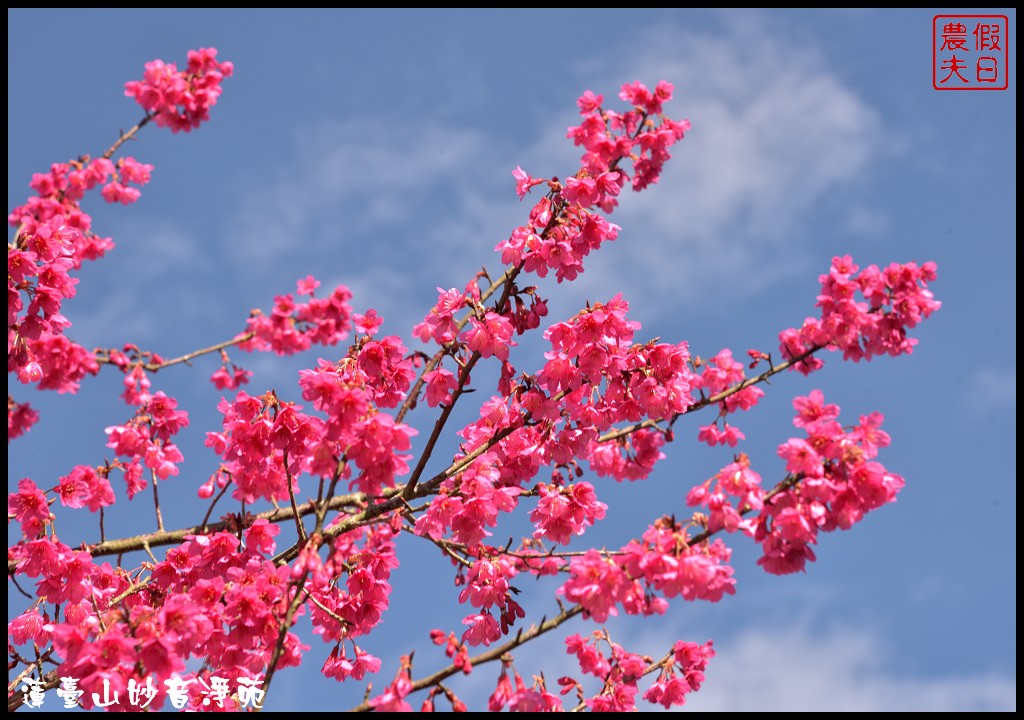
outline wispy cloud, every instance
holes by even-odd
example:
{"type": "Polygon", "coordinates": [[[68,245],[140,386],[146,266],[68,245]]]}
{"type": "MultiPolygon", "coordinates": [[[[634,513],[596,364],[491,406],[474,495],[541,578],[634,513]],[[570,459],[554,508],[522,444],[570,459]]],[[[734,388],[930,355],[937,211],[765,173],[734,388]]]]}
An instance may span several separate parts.
{"type": "Polygon", "coordinates": [[[245,272],[273,276],[286,261],[290,268],[304,268],[330,283],[342,282],[355,291],[354,305],[363,310],[372,306],[387,318],[387,332],[406,332],[436,300],[435,286],[463,286],[482,263],[495,259],[491,250],[516,222],[509,162],[500,158],[500,149],[485,134],[461,128],[411,122],[383,127],[367,127],[348,122],[326,123],[301,129],[294,141],[293,160],[266,183],[245,190],[245,197],[228,224],[227,240],[237,256],[246,259],[245,272]],[[513,202],[494,203],[499,196],[513,202]]]}
{"type": "MultiPolygon", "coordinates": [[[[691,118],[694,126],[656,188],[625,198],[614,219],[623,226],[622,240],[588,260],[586,273],[551,310],[561,312],[621,291],[649,316],[666,313],[664,298],[672,297],[672,307],[704,301],[712,291],[727,301],[748,296],[808,268],[813,239],[806,227],[813,210],[826,201],[837,205],[835,225],[849,233],[876,234],[885,222],[884,216],[855,202],[838,202],[837,194],[861,183],[886,144],[879,114],[830,69],[813,43],[795,41],[790,28],[772,27],[769,33],[756,18],[725,16],[720,33],[705,33],[669,27],[650,29],[637,53],[613,67],[595,59],[576,68],[585,81],[611,98],[623,80],[671,78],[679,95],[671,112],[691,118]]],[[[228,241],[249,272],[274,272],[285,259],[375,293],[365,301],[404,329],[433,303],[433,286],[461,286],[484,263],[493,268],[497,263],[490,249],[524,219],[526,205],[513,201],[508,173],[518,162],[536,175],[564,174],[574,168],[580,154],[565,137],[565,127],[576,120],[569,97],[565,114],[550,123],[551,129],[512,151],[506,139],[492,137],[486,132],[397,117],[385,127],[339,122],[312,124],[296,131],[292,160],[272,177],[243,189],[244,197],[228,224],[228,241]]]]}
{"type": "Polygon", "coordinates": [[[121,221],[112,230],[117,260],[123,270],[112,283],[105,267],[83,266],[80,293],[71,309],[75,340],[87,346],[119,346],[127,340],[143,344],[165,339],[169,329],[140,311],[140,305],[159,309],[174,306],[178,325],[200,320],[209,310],[211,299],[203,296],[209,268],[198,249],[194,239],[172,222],[154,216],[143,220],[121,221]],[[91,280],[94,272],[106,281],[98,283],[91,280]],[[185,282],[169,282],[172,277],[185,282]]]}
{"type": "Polygon", "coordinates": [[[728,17],[717,34],[660,27],[646,37],[637,55],[621,64],[623,71],[588,67],[587,75],[610,77],[605,86],[641,78],[651,83],[662,77],[674,81],[678,93],[670,111],[687,117],[694,123],[656,189],[626,199],[616,219],[624,228],[623,245],[593,260],[590,282],[626,284],[646,298],[672,297],[675,303],[704,300],[712,290],[725,299],[751,295],[781,279],[805,271],[813,238],[806,229],[814,209],[829,199],[842,209],[833,223],[848,232],[875,234],[884,226],[884,217],[853,202],[837,203],[836,191],[852,189],[868,175],[870,166],[887,145],[879,114],[829,67],[814,44],[794,37],[791,28],[766,26],[748,15],[728,17]]]}
{"type": "Polygon", "coordinates": [[[1016,408],[1016,374],[1014,369],[978,368],[969,379],[964,391],[964,401],[970,410],[978,414],[984,414],[1004,410],[1010,410],[1016,408]]]}
{"type": "Polygon", "coordinates": [[[797,626],[778,630],[754,629],[741,632],[733,639],[715,643],[718,654],[709,668],[705,685],[687,705],[688,709],[703,711],[1011,711],[1016,709],[1015,679],[995,674],[969,674],[960,672],[934,676],[915,675],[895,667],[886,642],[877,634],[863,628],[835,627],[824,632],[813,632],[810,628],[797,626]]]}
{"type": "MultiPolygon", "coordinates": [[[[716,655],[709,664],[701,690],[688,696],[685,710],[738,712],[747,711],[804,712],[841,711],[997,711],[1016,710],[1016,683],[1013,677],[997,673],[965,670],[928,674],[899,667],[892,645],[879,633],[870,628],[838,624],[823,629],[818,624],[791,621],[769,627],[742,626],[730,633],[716,633],[714,643],[716,655]]],[[[707,636],[693,636],[692,630],[681,629],[682,620],[661,619],[656,630],[640,622],[612,622],[611,636],[629,651],[660,658],[669,649],[668,638],[685,637],[702,643],[707,636]]],[[[538,643],[523,646],[514,653],[517,669],[526,677],[542,669],[550,687],[553,679],[567,675],[580,678],[579,665],[560,642],[538,643]]],[[[483,703],[494,686],[486,683],[457,690],[468,702],[483,703]]],[[[643,710],[659,710],[637,696],[638,707],[643,710]]],[[[640,682],[641,695],[654,678],[640,682]]]]}

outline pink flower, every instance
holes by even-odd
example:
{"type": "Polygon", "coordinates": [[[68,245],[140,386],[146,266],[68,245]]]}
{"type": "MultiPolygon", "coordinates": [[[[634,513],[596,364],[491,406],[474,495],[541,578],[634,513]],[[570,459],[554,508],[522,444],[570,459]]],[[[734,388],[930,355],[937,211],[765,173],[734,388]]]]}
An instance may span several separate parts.
{"type": "Polygon", "coordinates": [[[363,651],[357,645],[353,644],[355,656],[354,660],[347,657],[344,643],[341,643],[333,649],[323,667],[321,672],[326,676],[343,682],[350,677],[361,681],[367,673],[375,673],[379,671],[381,663],[379,659],[363,651]]]}
{"type": "Polygon", "coordinates": [[[577,105],[579,106],[581,115],[586,115],[599,109],[604,100],[604,96],[600,94],[595,95],[592,91],[588,90],[577,100],[577,105]]]}
{"type": "Polygon", "coordinates": [[[365,315],[356,314],[352,316],[356,329],[362,333],[370,336],[375,335],[377,330],[383,324],[383,318],[379,316],[375,310],[370,308],[365,315]]]}
{"type": "Polygon", "coordinates": [[[607,505],[597,500],[593,486],[585,482],[580,482],[561,488],[544,484],[538,486],[541,496],[536,509],[531,512],[530,518],[537,528],[534,532],[534,537],[543,537],[557,543],[566,544],[570,541],[572,535],[582,535],[586,527],[605,516],[607,505]]]}
{"type": "Polygon", "coordinates": [[[495,356],[503,360],[508,360],[509,354],[509,347],[516,344],[511,340],[513,329],[511,324],[507,318],[494,312],[487,312],[482,321],[474,317],[470,319],[471,329],[465,331],[459,338],[467,344],[471,351],[478,352],[484,358],[495,356]]]}
{"type": "Polygon", "coordinates": [[[530,176],[518,165],[512,173],[516,181],[516,190],[518,197],[522,200],[532,187],[543,183],[544,179],[537,179],[530,176]]]}
{"type": "Polygon", "coordinates": [[[232,372],[228,371],[227,365],[222,365],[210,378],[217,389],[222,390],[227,389],[236,390],[242,385],[248,383],[252,375],[252,372],[237,366],[232,365],[232,372]]]}
{"type": "Polygon", "coordinates": [[[307,275],[306,277],[297,281],[297,294],[304,295],[313,296],[315,291],[322,283],[312,275],[307,275]]]}
{"type": "Polygon", "coordinates": [[[471,646],[488,645],[502,637],[497,620],[487,610],[482,613],[470,615],[463,619],[463,624],[469,626],[462,636],[462,641],[471,646]]]}
{"type": "Polygon", "coordinates": [[[427,382],[426,393],[426,400],[429,407],[435,407],[441,404],[450,404],[452,397],[452,393],[457,387],[457,380],[451,372],[442,368],[438,368],[425,374],[423,379],[427,382]]]}
{"type": "Polygon", "coordinates": [[[579,663],[582,672],[601,678],[606,677],[611,669],[609,661],[600,651],[596,645],[597,641],[596,637],[592,641],[587,641],[579,635],[575,634],[566,638],[566,653],[575,654],[579,663]]]}
{"type": "Polygon", "coordinates": [[[8,442],[22,435],[30,429],[39,419],[38,413],[27,403],[15,403],[9,399],[8,428],[8,442]]]}
{"type": "Polygon", "coordinates": [[[869,459],[877,456],[879,449],[889,446],[891,439],[888,433],[880,429],[885,416],[878,412],[874,412],[866,416],[860,416],[860,422],[851,434],[852,439],[860,445],[869,459]]]}
{"type": "Polygon", "coordinates": [[[270,523],[264,518],[258,518],[253,523],[245,532],[245,540],[247,545],[268,556],[273,554],[276,546],[273,538],[280,533],[281,529],[278,525],[270,523]]]}
{"type": "Polygon", "coordinates": [[[75,242],[82,235],[77,229],[67,224],[65,218],[60,215],[56,215],[47,221],[39,224],[33,233],[27,237],[26,245],[28,249],[35,253],[38,259],[45,263],[51,262],[62,256],[66,257],[74,254],[75,242]]]}
{"type": "Polygon", "coordinates": [[[46,642],[48,632],[44,630],[44,622],[37,610],[33,609],[18,616],[8,624],[9,635],[14,644],[21,645],[31,641],[41,645],[46,642]]]}
{"type": "Polygon", "coordinates": [[[39,363],[35,361],[29,361],[18,370],[18,378],[21,383],[26,384],[37,382],[42,379],[43,375],[42,369],[39,363]]]}
{"type": "Polygon", "coordinates": [[[807,441],[800,439],[791,439],[778,448],[778,454],[787,461],[787,471],[794,474],[801,474],[811,477],[821,477],[823,471],[821,458],[815,450],[807,441]]]}
{"type": "Polygon", "coordinates": [[[740,430],[734,426],[724,423],[724,430],[719,430],[715,424],[701,427],[698,434],[698,440],[706,443],[712,447],[719,445],[728,445],[731,447],[735,447],[740,439],[745,439],[745,435],[740,430]]]}
{"type": "Polygon", "coordinates": [[[35,537],[41,532],[44,525],[50,522],[51,517],[45,495],[40,490],[31,479],[24,478],[18,482],[18,492],[9,494],[8,499],[8,509],[9,515],[14,515],[15,520],[22,525],[23,534],[27,537],[35,537]]]}
{"type": "Polygon", "coordinates": [[[839,406],[832,404],[825,405],[823,394],[820,390],[814,389],[807,396],[794,398],[793,403],[794,408],[798,413],[793,422],[795,426],[803,428],[814,422],[835,419],[839,414],[839,406]]]}
{"type": "Polygon", "coordinates": [[[132,157],[123,157],[118,162],[118,167],[121,177],[124,182],[130,182],[139,185],[150,183],[153,165],[140,163],[132,157]]]}
{"type": "Polygon", "coordinates": [[[409,656],[403,656],[401,666],[393,682],[385,688],[385,692],[381,695],[370,699],[369,704],[378,712],[409,712],[412,708],[404,699],[412,690],[412,685],[409,673],[410,661],[409,656]]]}
{"type": "Polygon", "coordinates": [[[190,131],[209,119],[209,110],[216,103],[221,91],[220,82],[234,72],[232,62],[216,62],[217,51],[211,47],[188,52],[188,69],[180,72],[175,65],[156,60],[146,64],[144,80],[125,83],[125,95],[134,98],[149,114],[154,115],[157,126],[170,127],[173,132],[190,131]]]}
{"type": "Polygon", "coordinates": [[[574,557],[570,564],[570,579],[558,590],[558,594],[564,595],[566,599],[582,606],[587,616],[591,616],[598,622],[606,622],[610,615],[617,615],[615,604],[623,599],[628,583],[624,572],[613,560],[604,557],[595,550],[591,549],[582,557],[574,557]]]}
{"type": "Polygon", "coordinates": [[[126,205],[134,203],[141,196],[141,192],[136,188],[129,187],[115,181],[105,185],[101,192],[104,199],[110,203],[120,203],[126,205]]]}

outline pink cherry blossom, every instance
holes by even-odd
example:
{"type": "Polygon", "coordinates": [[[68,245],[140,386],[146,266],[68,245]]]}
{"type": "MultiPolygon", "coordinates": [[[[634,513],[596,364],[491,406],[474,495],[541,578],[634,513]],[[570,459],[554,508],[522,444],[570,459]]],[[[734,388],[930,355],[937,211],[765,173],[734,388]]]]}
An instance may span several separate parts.
{"type": "Polygon", "coordinates": [[[532,187],[543,183],[544,180],[531,177],[518,165],[512,173],[516,181],[516,191],[521,201],[532,187]]]}
{"type": "Polygon", "coordinates": [[[42,531],[43,525],[50,523],[51,517],[45,495],[40,490],[31,479],[24,478],[18,482],[18,492],[9,494],[8,499],[8,512],[21,525],[24,536],[31,538],[35,537],[42,531]]]}
{"type": "Polygon", "coordinates": [[[466,331],[460,336],[460,340],[466,342],[470,350],[479,353],[484,359],[494,356],[504,360],[508,360],[510,346],[517,344],[511,340],[512,334],[512,327],[508,319],[493,312],[487,312],[482,320],[475,318],[470,319],[471,329],[466,331]]]}
{"type": "Polygon", "coordinates": [[[157,126],[170,127],[173,132],[193,130],[208,119],[210,108],[215,105],[222,91],[219,83],[234,72],[232,63],[216,61],[217,49],[206,48],[189,52],[187,70],[179,71],[175,65],[156,60],[146,64],[146,70],[143,80],[125,83],[125,95],[134,98],[147,112],[155,117],[157,126]]]}

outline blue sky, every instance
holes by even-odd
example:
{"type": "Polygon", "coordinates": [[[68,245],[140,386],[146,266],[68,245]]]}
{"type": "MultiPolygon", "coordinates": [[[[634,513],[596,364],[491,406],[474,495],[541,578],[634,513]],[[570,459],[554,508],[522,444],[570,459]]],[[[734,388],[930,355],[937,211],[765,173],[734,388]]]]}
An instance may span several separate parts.
{"type": "MultiPolygon", "coordinates": [[[[833,255],[850,253],[859,264],[935,260],[940,271],[933,288],[944,308],[918,330],[914,356],[854,365],[829,356],[825,370],[809,379],[787,375],[774,381],[761,408],[737,421],[749,439],[742,448],[768,482],[784,472],[774,448],[791,435],[791,397],[819,387],[849,420],[879,409],[894,443],[880,459],[908,482],[898,501],[850,531],[824,536],[808,574],[777,579],[759,571],[750,544],[735,538],[738,594],[715,606],[682,604],[654,623],[612,623],[618,641],[640,652],[663,653],[665,638],[714,639],[719,652],[694,709],[1014,709],[1016,705],[1016,477],[1015,12],[1010,15],[1010,84],[1005,92],[938,92],[931,87],[932,11],[622,11],[304,11],[8,10],[9,208],[24,201],[32,173],[86,152],[98,154],[141,115],[121,89],[152,58],[183,63],[188,49],[213,45],[236,66],[210,124],[187,136],[147,127],[129,153],[155,166],[153,181],[132,208],[87,205],[99,233],[113,236],[118,250],[83,271],[78,297],[66,306],[74,340],[91,347],[133,342],[170,357],[235,335],[249,313],[308,274],[352,288],[356,310],[375,307],[385,318],[384,332],[405,337],[436,299],[435,287],[461,287],[480,266],[499,268],[491,248],[525,217],[510,172],[518,164],[535,176],[567,175],[579,157],[564,135],[576,116],[575,99],[587,88],[613,98],[622,82],[670,80],[677,88],[669,113],[694,123],[657,187],[624,198],[613,219],[624,230],[570,287],[546,285],[554,321],[622,291],[647,337],[689,341],[694,354],[776,348],[778,331],[812,314],[818,279],[833,255]]],[[[9,483],[28,475],[45,488],[78,463],[102,464],[105,426],[127,419],[114,373],[105,372],[71,399],[8,387],[43,413],[39,426],[9,447],[9,483]]],[[[363,646],[385,660],[378,686],[392,678],[399,655],[416,646],[420,672],[440,659],[426,644],[430,626],[459,627],[448,563],[410,545],[385,624],[363,646]]],[[[730,453],[696,446],[697,419],[682,419],[667,460],[647,484],[597,487],[612,511],[591,542],[621,543],[667,509],[683,513],[685,492],[730,461],[730,453]]],[[[191,413],[181,476],[165,483],[169,527],[196,520],[195,490],[216,465],[202,434],[220,426],[210,361],[161,373],[154,380],[191,413]]],[[[362,688],[326,681],[317,672],[329,650],[316,639],[303,667],[275,678],[269,708],[343,710],[361,700],[362,688]]],[[[302,358],[232,355],[256,374],[250,392],[272,388],[296,400],[296,371],[341,352],[320,350],[302,358]]],[[[543,664],[550,679],[571,670],[557,643],[524,650],[517,666],[526,675],[543,664]]],[[[148,529],[148,500],[119,498],[124,531],[148,529]]],[[[460,688],[468,698],[486,697],[498,668],[484,667],[460,688]]],[[[519,348],[517,367],[539,368],[541,342],[519,348]]],[[[530,607],[540,614],[554,609],[539,597],[530,607]]]]}

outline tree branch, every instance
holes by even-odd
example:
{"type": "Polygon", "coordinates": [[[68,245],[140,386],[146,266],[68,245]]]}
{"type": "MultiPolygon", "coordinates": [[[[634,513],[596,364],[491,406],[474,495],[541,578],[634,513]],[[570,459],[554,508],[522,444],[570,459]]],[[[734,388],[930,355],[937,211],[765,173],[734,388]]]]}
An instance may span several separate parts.
{"type": "MultiPolygon", "coordinates": [[[[246,342],[254,337],[253,332],[245,332],[230,340],[221,342],[205,348],[199,349],[175,358],[157,363],[151,362],[142,364],[143,369],[149,372],[156,372],[167,367],[183,363],[189,364],[191,360],[209,354],[246,342]]],[[[110,357],[110,351],[99,350],[94,353],[96,361],[101,364],[114,364],[110,357]]]]}
{"type": "MultiPolygon", "coordinates": [[[[115,555],[127,552],[144,550],[148,547],[157,547],[181,543],[188,535],[204,535],[234,529],[236,524],[232,521],[223,521],[215,523],[195,526],[172,531],[158,532],[107,541],[84,547],[92,557],[115,555]]],[[[348,506],[363,507],[368,500],[363,493],[353,493],[333,498],[328,504],[327,510],[340,509],[348,506]]],[[[295,515],[295,511],[289,506],[258,513],[256,519],[263,518],[275,523],[291,520],[295,515]]],[[[303,516],[314,514],[317,509],[317,502],[311,501],[297,506],[298,515],[303,516]]],[[[17,565],[16,561],[8,560],[8,575],[13,575],[17,565]]]]}
{"type": "MultiPolygon", "coordinates": [[[[697,401],[683,412],[673,415],[669,422],[669,427],[680,417],[721,401],[751,386],[765,382],[775,375],[786,370],[821,350],[826,346],[814,345],[805,352],[771,367],[759,375],[745,380],[714,395],[697,401]]],[[[644,421],[610,431],[600,437],[599,442],[607,442],[627,436],[641,429],[658,427],[659,421],[649,419],[644,421]]]]}
{"type": "MultiPolygon", "coordinates": [[[[567,610],[563,610],[553,618],[542,621],[539,625],[533,625],[527,630],[520,630],[512,640],[471,658],[470,662],[473,667],[500,659],[508,652],[560,626],[569,620],[584,612],[583,606],[577,605],[567,610]]],[[[410,693],[432,687],[463,670],[453,663],[441,670],[413,682],[410,693]]],[[[764,500],[768,501],[780,493],[793,487],[803,479],[803,475],[789,475],[764,495],[764,500]]],[[[687,541],[687,547],[692,547],[709,539],[721,530],[708,530],[694,536],[687,541]]],[[[348,712],[366,712],[374,710],[367,700],[352,708],[348,712]]],[[[665,661],[654,663],[645,670],[644,675],[651,673],[665,661]]],[[[738,510],[742,516],[748,514],[752,509],[748,506],[738,510]]]]}
{"type": "MultiPolygon", "coordinates": [[[[409,491],[408,484],[389,489],[381,496],[385,501],[366,506],[369,500],[363,493],[350,494],[331,499],[323,511],[350,506],[364,507],[362,511],[339,523],[324,532],[325,539],[329,539],[349,531],[403,506],[408,500],[429,495],[446,479],[457,474],[522,425],[504,427],[494,434],[487,442],[457,460],[422,484],[409,491]]],[[[187,535],[200,535],[217,532],[231,527],[226,521],[206,526],[196,526],[175,531],[161,532],[102,542],[87,548],[93,557],[143,550],[147,544],[152,547],[181,543],[187,535]]],[[[686,410],[691,412],[722,400],[750,386],[763,382],[821,350],[824,346],[814,346],[802,354],[773,366],[768,370],[706,399],[701,400],[686,410]]],[[[600,441],[609,441],[626,436],[644,428],[657,426],[655,422],[648,420],[601,435],[600,441]]],[[[258,514],[256,518],[265,518],[271,522],[280,522],[297,517],[293,508],[280,508],[258,514]]],[[[298,517],[317,513],[318,502],[311,501],[297,507],[298,517]]],[[[294,548],[278,557],[280,561],[286,562],[298,555],[298,549],[294,548]]],[[[8,574],[13,576],[17,564],[15,560],[8,562],[8,574]]],[[[530,417],[528,413],[522,417],[528,423],[530,417]]]]}
{"type": "MultiPolygon", "coordinates": [[[[474,666],[497,660],[510,651],[558,627],[583,612],[582,606],[575,606],[554,617],[544,621],[539,625],[532,625],[528,630],[520,630],[514,639],[471,658],[470,662],[474,666]]],[[[453,664],[428,676],[412,682],[412,688],[410,692],[415,692],[437,684],[462,670],[453,664]]],[[[352,708],[347,712],[368,712],[374,710],[368,700],[352,708]]]]}
{"type": "Polygon", "coordinates": [[[126,142],[130,140],[145,126],[156,117],[156,114],[147,114],[138,123],[126,132],[122,132],[118,140],[107,150],[100,157],[109,160],[120,147],[126,142]]]}

